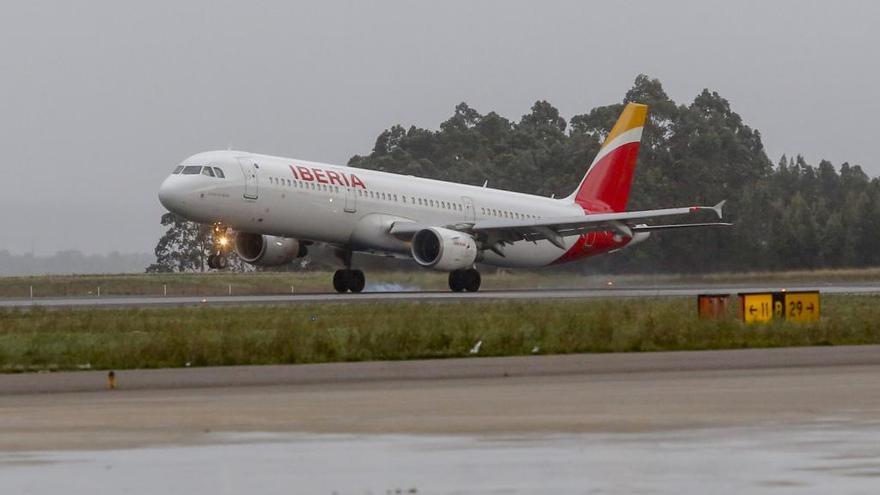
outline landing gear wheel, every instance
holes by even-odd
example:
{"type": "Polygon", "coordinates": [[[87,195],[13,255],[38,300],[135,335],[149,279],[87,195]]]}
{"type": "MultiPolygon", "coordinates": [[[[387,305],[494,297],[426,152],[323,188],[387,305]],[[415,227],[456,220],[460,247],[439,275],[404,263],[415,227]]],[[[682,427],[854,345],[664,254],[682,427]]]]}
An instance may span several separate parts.
{"type": "Polygon", "coordinates": [[[226,256],[221,254],[219,254],[214,256],[214,268],[222,270],[226,268],[228,264],[228,260],[226,256]]]}
{"type": "Polygon", "coordinates": [[[335,290],[340,293],[344,293],[350,291],[353,293],[360,293],[365,287],[365,274],[360,270],[341,269],[336,271],[333,278],[333,285],[335,290]]]}
{"type": "Polygon", "coordinates": [[[465,289],[464,276],[464,270],[455,270],[449,273],[449,285],[450,289],[454,292],[461,292],[465,289]]]}
{"type": "Polygon", "coordinates": [[[210,269],[216,269],[221,270],[226,268],[228,264],[228,259],[222,254],[213,254],[208,256],[207,264],[210,269]]]}
{"type": "Polygon", "coordinates": [[[475,292],[479,290],[481,283],[481,277],[479,272],[475,269],[465,269],[461,270],[455,270],[449,273],[449,286],[452,291],[457,292],[467,291],[470,292],[475,292]]]}
{"type": "Polygon", "coordinates": [[[464,289],[469,292],[476,292],[479,290],[481,283],[481,276],[479,272],[475,269],[468,269],[464,271],[464,289]]]}
{"type": "Polygon", "coordinates": [[[349,290],[350,274],[350,270],[338,270],[334,273],[333,280],[333,286],[335,290],[339,293],[344,293],[349,290]]]}
{"type": "Polygon", "coordinates": [[[225,254],[229,251],[227,233],[228,227],[220,222],[215,222],[212,227],[212,234],[211,238],[212,248],[212,253],[208,258],[208,268],[222,270],[227,267],[228,261],[225,254]]]}
{"type": "Polygon", "coordinates": [[[365,287],[365,277],[364,273],[360,270],[351,270],[349,278],[349,290],[353,293],[358,293],[362,292],[365,287]]]}

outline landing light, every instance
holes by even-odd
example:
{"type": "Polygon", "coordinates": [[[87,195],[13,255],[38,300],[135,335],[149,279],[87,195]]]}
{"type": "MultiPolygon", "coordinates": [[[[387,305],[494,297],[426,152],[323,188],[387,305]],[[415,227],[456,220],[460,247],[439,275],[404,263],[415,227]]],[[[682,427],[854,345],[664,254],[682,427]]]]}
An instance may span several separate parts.
{"type": "Polygon", "coordinates": [[[228,238],[225,237],[221,237],[218,242],[222,246],[226,246],[228,243],[228,238]]]}

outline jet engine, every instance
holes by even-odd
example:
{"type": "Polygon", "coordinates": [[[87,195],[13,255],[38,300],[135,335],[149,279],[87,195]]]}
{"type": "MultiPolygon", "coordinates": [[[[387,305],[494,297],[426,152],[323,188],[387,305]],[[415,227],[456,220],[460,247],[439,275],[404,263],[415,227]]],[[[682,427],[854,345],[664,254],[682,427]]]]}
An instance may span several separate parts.
{"type": "Polygon", "coordinates": [[[278,266],[290,263],[293,259],[307,255],[307,248],[296,239],[251,233],[239,232],[235,236],[235,251],[241,259],[248,263],[259,266],[278,266]]]}
{"type": "Polygon", "coordinates": [[[478,252],[475,240],[470,236],[461,232],[443,228],[432,228],[421,229],[412,238],[411,252],[414,259],[420,266],[442,271],[452,271],[471,267],[477,259],[478,252]]]}

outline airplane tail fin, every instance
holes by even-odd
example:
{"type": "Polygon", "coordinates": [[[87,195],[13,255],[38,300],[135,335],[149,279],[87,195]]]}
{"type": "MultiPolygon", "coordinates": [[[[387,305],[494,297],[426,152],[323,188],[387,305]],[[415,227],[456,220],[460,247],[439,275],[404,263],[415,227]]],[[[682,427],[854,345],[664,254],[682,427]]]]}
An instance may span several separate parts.
{"type": "Polygon", "coordinates": [[[574,202],[590,212],[619,212],[625,210],[635,169],[643,129],[647,116],[647,106],[642,104],[628,103],[602,145],[599,152],[588,169],[577,190],[566,199],[574,202]]]}

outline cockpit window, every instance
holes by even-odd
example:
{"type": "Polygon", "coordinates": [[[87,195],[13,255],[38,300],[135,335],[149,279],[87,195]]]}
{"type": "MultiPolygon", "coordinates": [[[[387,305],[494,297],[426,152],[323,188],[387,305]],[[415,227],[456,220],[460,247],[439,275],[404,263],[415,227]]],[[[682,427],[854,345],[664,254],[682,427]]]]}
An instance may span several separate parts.
{"type": "Polygon", "coordinates": [[[222,169],[218,167],[214,167],[213,169],[215,174],[217,178],[225,178],[225,175],[222,169]]]}
{"type": "Polygon", "coordinates": [[[202,174],[210,177],[214,177],[214,173],[212,168],[207,166],[202,168],[202,174]]]}
{"type": "Polygon", "coordinates": [[[172,174],[178,174],[182,171],[184,167],[182,166],[178,166],[173,170],[172,174]]]}
{"type": "Polygon", "coordinates": [[[183,176],[184,175],[197,175],[201,173],[202,167],[200,166],[185,166],[182,171],[183,176]]]}

